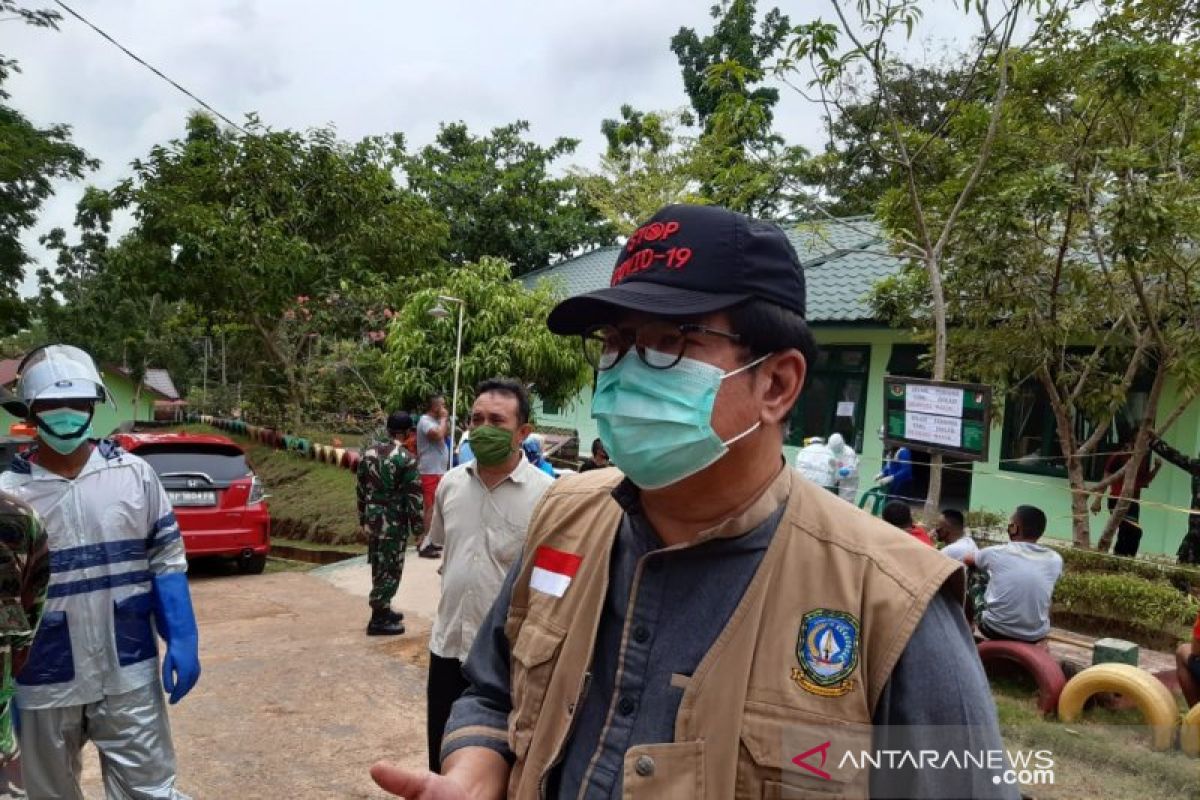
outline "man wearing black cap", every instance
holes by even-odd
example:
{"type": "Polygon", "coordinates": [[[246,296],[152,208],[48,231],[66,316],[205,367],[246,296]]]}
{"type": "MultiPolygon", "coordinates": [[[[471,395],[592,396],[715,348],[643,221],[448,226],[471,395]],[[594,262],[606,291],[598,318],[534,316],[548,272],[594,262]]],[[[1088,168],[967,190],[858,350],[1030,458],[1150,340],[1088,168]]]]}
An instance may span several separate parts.
{"type": "Polygon", "coordinates": [[[783,432],[817,350],[806,323],[804,274],[781,229],[720,208],[677,205],[664,208],[630,238],[616,262],[610,287],[563,301],[551,313],[547,324],[556,334],[577,336],[598,375],[591,413],[616,469],[558,480],[535,511],[519,563],[509,574],[464,666],[472,688],[455,705],[443,742],[441,777],[378,763],[372,773],[382,787],[408,798],[585,797],[761,797],[800,794],[1017,797],[996,769],[971,768],[960,752],[1002,751],[994,706],[962,612],[962,567],[799,478],[782,459],[783,432]],[[901,761],[897,769],[872,769],[846,755],[874,749],[955,751],[957,768],[926,769],[901,761]]]}
{"type": "Polygon", "coordinates": [[[367,635],[396,635],[404,633],[403,614],[394,611],[390,606],[400,583],[408,540],[413,531],[420,529],[422,517],[420,476],[416,460],[404,446],[404,439],[413,426],[411,415],[395,411],[387,420],[389,440],[366,449],[358,467],[357,501],[359,521],[369,545],[368,557],[372,570],[372,587],[369,598],[372,615],[367,628],[367,635]]]}

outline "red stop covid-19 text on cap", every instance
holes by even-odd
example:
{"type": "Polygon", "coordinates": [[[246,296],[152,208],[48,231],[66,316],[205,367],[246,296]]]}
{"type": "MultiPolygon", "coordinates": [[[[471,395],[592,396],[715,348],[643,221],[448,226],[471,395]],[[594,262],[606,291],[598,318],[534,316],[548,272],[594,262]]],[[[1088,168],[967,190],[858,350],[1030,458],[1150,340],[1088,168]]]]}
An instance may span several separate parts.
{"type": "Polygon", "coordinates": [[[681,229],[680,223],[672,220],[652,222],[641,227],[633,234],[625,245],[625,251],[631,254],[619,263],[613,272],[610,285],[614,286],[634,275],[649,269],[657,263],[663,263],[669,269],[681,269],[692,259],[693,251],[688,247],[671,247],[663,250],[652,247],[637,248],[642,245],[650,243],[664,243],[681,229]]]}

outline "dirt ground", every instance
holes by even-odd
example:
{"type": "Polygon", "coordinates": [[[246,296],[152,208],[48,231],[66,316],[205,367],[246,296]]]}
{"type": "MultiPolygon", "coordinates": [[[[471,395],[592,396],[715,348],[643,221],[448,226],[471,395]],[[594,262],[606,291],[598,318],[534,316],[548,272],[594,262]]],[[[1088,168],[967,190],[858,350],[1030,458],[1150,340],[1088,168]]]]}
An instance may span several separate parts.
{"type": "MultiPolygon", "coordinates": [[[[192,592],[201,634],[202,679],[192,693],[171,711],[181,790],[198,800],[240,798],[385,798],[366,771],[380,757],[419,767],[426,762],[424,699],[428,636],[438,594],[437,562],[417,559],[410,557],[395,608],[406,613],[407,634],[399,637],[365,637],[369,572],[363,560],[313,571],[241,576],[221,570],[193,571],[192,592]]],[[[85,752],[85,787],[89,800],[104,798],[95,751],[90,745],[85,752]]]]}

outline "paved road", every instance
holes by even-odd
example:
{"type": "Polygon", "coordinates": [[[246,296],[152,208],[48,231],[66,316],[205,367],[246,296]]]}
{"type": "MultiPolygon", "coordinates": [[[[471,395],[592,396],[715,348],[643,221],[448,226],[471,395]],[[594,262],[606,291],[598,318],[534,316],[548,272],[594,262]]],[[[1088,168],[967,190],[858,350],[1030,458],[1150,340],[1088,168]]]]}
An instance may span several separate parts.
{"type": "MultiPolygon", "coordinates": [[[[363,559],[306,573],[280,573],[257,576],[193,574],[192,588],[201,634],[202,679],[196,688],[172,713],[181,789],[198,800],[270,798],[383,798],[366,771],[380,756],[419,767],[426,762],[424,698],[428,635],[438,596],[437,561],[409,558],[396,607],[406,613],[407,634],[400,637],[365,637],[369,570],[363,559]]],[[[103,799],[96,755],[89,745],[85,758],[85,784],[89,798],[103,799]]]]}

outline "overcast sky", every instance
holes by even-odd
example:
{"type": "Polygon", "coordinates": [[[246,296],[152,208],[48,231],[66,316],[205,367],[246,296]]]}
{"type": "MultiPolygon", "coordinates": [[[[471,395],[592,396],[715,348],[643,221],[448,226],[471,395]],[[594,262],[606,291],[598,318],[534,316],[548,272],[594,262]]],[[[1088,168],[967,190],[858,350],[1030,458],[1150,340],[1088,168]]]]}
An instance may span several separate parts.
{"type": "MultiPolygon", "coordinates": [[[[252,110],[271,126],[301,128],[332,123],[346,140],[391,131],[405,132],[411,149],[430,142],[440,121],[464,120],[476,132],[517,119],[529,120],[534,138],[545,143],[560,135],[583,140],[573,163],[591,167],[602,148],[600,120],[616,115],[622,102],[643,109],[672,109],[687,105],[677,62],[668,41],[682,25],[711,30],[708,0],[349,0],[339,4],[299,0],[73,0],[69,4],[119,41],[236,122],[252,110]]],[[[22,72],[10,81],[11,102],[37,124],[66,123],[73,127],[75,141],[103,163],[85,182],[108,187],[127,173],[128,162],[182,132],[184,119],[197,105],[75,19],[65,15],[58,32],[0,22],[0,51],[19,59],[22,72]]],[[[815,109],[787,90],[777,113],[777,128],[792,141],[814,148],[821,142],[821,124],[815,109]]],[[[84,182],[64,183],[45,208],[37,229],[27,238],[40,261],[50,260],[35,238],[56,225],[70,226],[84,182]]],[[[796,22],[830,13],[824,0],[779,3],[796,22]]]]}

